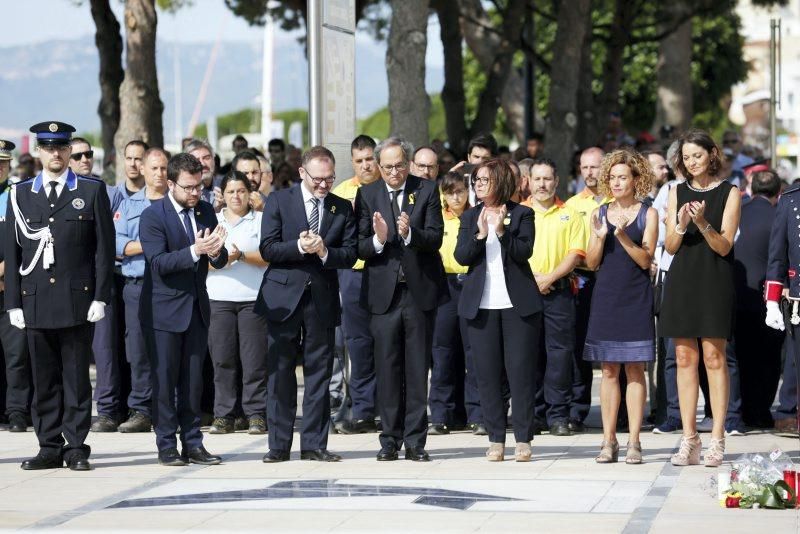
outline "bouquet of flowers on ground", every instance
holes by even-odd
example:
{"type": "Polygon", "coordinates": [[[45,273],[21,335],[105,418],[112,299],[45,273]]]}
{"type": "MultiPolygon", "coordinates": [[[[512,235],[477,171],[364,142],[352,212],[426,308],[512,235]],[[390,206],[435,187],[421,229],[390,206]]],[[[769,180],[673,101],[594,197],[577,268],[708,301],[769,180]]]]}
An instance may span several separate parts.
{"type": "Polygon", "coordinates": [[[728,508],[750,508],[754,507],[776,509],[795,508],[797,501],[797,472],[790,459],[781,449],[775,448],[770,454],[744,454],[735,461],[729,474],[720,473],[718,485],[721,506],[728,508]]]}

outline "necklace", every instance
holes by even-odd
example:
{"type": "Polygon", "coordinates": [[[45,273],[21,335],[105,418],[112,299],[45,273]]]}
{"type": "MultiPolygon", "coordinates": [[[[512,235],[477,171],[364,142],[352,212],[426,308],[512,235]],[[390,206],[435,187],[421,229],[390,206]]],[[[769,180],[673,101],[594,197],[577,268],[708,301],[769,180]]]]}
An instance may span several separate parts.
{"type": "Polygon", "coordinates": [[[704,188],[692,186],[691,181],[686,181],[687,187],[693,191],[698,192],[706,192],[714,189],[720,185],[723,182],[720,180],[704,188]]]}

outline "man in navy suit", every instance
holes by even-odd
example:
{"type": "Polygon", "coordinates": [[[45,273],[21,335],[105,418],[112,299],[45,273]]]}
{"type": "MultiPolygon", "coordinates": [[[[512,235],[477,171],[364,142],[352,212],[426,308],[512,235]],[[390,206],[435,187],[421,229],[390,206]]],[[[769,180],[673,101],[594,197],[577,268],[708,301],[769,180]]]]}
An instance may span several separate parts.
{"type": "Polygon", "coordinates": [[[267,408],[269,452],[262,459],[267,463],[288,461],[291,448],[297,401],[294,342],[302,328],[304,349],[303,366],[304,377],[303,424],[301,435],[301,459],[317,461],[339,461],[342,457],[327,450],[327,439],[330,421],[330,398],[328,392],[333,364],[335,329],[342,321],[337,270],[352,268],[357,256],[357,226],[350,202],[329,192],[335,180],[333,154],[325,147],[315,146],[303,155],[300,170],[301,182],[299,186],[277,191],[267,198],[263,214],[260,250],[262,257],[271,264],[265,273],[255,311],[267,316],[268,346],[268,385],[267,408]]]}
{"type": "MultiPolygon", "coordinates": [[[[776,215],[776,207],[780,193],[781,179],[773,170],[754,172],[751,183],[752,193],[751,200],[742,206],[739,233],[734,245],[734,279],[736,290],[736,319],[732,346],[737,360],[740,391],[741,415],[745,425],[758,428],[772,428],[773,421],[770,409],[775,398],[781,374],[781,353],[784,337],[783,332],[776,332],[765,324],[766,312],[764,308],[763,289],[767,271],[770,231],[776,215]]],[[[731,396],[737,394],[732,387],[731,396]]]]}
{"type": "Polygon", "coordinates": [[[378,461],[398,460],[398,450],[404,443],[406,460],[430,461],[424,448],[427,436],[427,382],[431,359],[433,326],[438,305],[450,299],[439,249],[443,239],[444,225],[438,188],[435,183],[409,174],[409,166],[413,149],[409,143],[397,137],[390,137],[381,142],[374,152],[383,179],[360,187],[356,197],[356,212],[359,228],[359,256],[366,261],[361,291],[362,302],[371,314],[370,327],[374,342],[377,395],[382,424],[378,461]]]}
{"type": "Polygon", "coordinates": [[[200,428],[200,413],[203,361],[206,354],[210,308],[206,282],[209,262],[215,268],[225,267],[228,257],[224,244],[226,235],[223,227],[217,225],[217,218],[212,206],[201,199],[203,185],[201,180],[202,166],[194,156],[182,152],[169,160],[167,171],[169,195],[152,203],[141,215],[140,239],[146,262],[139,314],[144,332],[152,370],[152,419],[157,441],[159,464],[177,466],[193,463],[207,465],[220,464],[221,458],[210,454],[203,446],[200,428]],[[176,435],[179,426],[183,454],[178,453],[176,435]]]}

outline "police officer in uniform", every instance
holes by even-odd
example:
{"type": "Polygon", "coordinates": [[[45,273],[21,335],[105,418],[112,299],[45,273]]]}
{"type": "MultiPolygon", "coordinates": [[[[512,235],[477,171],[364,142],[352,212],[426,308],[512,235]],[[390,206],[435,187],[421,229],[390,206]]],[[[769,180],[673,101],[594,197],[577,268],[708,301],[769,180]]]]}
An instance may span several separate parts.
{"type": "Polygon", "coordinates": [[[93,323],[103,318],[105,303],[109,302],[113,282],[114,232],[108,196],[101,181],[76,175],[68,166],[71,134],[76,130],[68,124],[53,121],[36,124],[30,130],[35,133],[43,169],[40,175],[12,186],[8,208],[6,231],[6,306],[11,324],[27,332],[34,386],[33,421],[40,448],[37,456],[23,462],[20,468],[28,470],[62,467],[64,463],[72,470],[90,470],[89,447],[84,444],[91,422],[91,389],[89,369],[93,323]]]}
{"type": "MultiPolygon", "coordinates": [[[[796,369],[800,363],[800,187],[795,187],[782,194],[778,203],[777,212],[770,233],[769,251],[765,285],[766,311],[766,324],[772,328],[783,331],[788,327],[789,333],[787,340],[790,345],[787,356],[793,355],[796,369]],[[787,285],[788,294],[786,299],[781,299],[787,285]]],[[[798,421],[800,421],[800,411],[798,411],[798,421]]],[[[796,380],[800,375],[796,373],[796,380]]]]}
{"type": "MultiPolygon", "coordinates": [[[[7,314],[0,313],[0,357],[5,361],[4,372],[0,372],[0,406],[4,406],[5,410],[0,410],[0,417],[7,414],[8,430],[12,432],[23,432],[27,430],[30,410],[31,381],[30,364],[25,333],[11,325],[7,314]]],[[[0,139],[0,309],[4,309],[4,294],[2,280],[5,265],[4,260],[5,222],[9,185],[8,177],[10,169],[11,153],[15,146],[13,142],[0,139]]]]}

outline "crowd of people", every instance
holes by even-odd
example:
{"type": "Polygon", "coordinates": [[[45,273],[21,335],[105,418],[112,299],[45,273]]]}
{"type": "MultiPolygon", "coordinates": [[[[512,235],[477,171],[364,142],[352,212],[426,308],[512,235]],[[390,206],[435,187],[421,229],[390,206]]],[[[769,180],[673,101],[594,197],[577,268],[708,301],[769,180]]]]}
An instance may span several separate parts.
{"type": "Polygon", "coordinates": [[[21,467],[89,469],[88,432],[154,432],[161,465],[216,464],[222,459],[204,449],[201,432],[269,434],[265,462],[289,461],[297,408],[296,366],[301,365],[304,379],[301,459],[334,462],[342,458],[327,448],[328,433],[379,433],[378,461],[394,461],[404,447],[406,459],[427,462],[426,435],[465,431],[489,437],[488,461],[504,460],[507,430],[513,432],[515,461],[531,461],[535,434],[566,436],[586,431],[594,369],[600,369],[601,463],[619,461],[618,431],[626,434],[625,463],[643,462],[642,431],[684,434],[673,465],[700,463],[700,432],[711,432],[704,463],[716,467],[724,458],[726,436],[743,435],[750,427],[797,434],[797,374],[794,350],[783,329],[800,323],[794,296],[791,236],[776,236],[773,225],[792,224],[794,190],[763,162],[742,156],[735,132],[727,132],[723,149],[707,133],[693,129],[660,142],[617,137],[577,152],[575,168],[560,174],[539,134],[512,154],[487,134],[472,139],[462,162],[440,142],[416,148],[397,136],[379,142],[361,134],[351,142],[352,177],[337,180],[334,154],[319,145],[303,153],[274,138],[264,154],[240,136],[233,141],[234,159],[222,167],[209,142],[187,138],[177,155],[132,139],[124,149],[125,182],[107,186],[95,175],[92,145],[65,123],[35,124],[40,172],[32,173],[24,153],[11,173],[12,143],[0,140],[0,210],[4,210],[4,304],[0,332],[5,364],[0,400],[10,432],[25,432],[32,422],[41,450],[21,467]],[[90,359],[95,363],[97,417],[91,422],[90,359]],[[705,395],[705,419],[696,422],[699,390],[705,395]]]}

